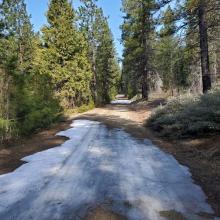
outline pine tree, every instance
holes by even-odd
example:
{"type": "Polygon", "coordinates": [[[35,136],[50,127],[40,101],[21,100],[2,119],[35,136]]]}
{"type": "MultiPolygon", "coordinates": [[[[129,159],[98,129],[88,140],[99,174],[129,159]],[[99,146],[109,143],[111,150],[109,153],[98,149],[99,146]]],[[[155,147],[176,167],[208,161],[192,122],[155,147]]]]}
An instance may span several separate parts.
{"type": "Polygon", "coordinates": [[[96,62],[97,50],[100,39],[100,32],[102,24],[102,20],[100,15],[101,11],[101,9],[97,7],[96,2],[98,1],[96,0],[81,0],[82,4],[79,8],[78,12],[79,18],[79,23],[80,29],[83,33],[86,39],[89,44],[89,59],[92,66],[93,74],[93,78],[91,88],[92,88],[93,98],[96,103],[97,101],[97,66],[96,62]]]}
{"type": "Polygon", "coordinates": [[[23,0],[11,1],[13,0],[5,0],[1,3],[0,12],[0,56],[0,70],[1,74],[0,81],[0,91],[1,95],[0,106],[1,115],[0,117],[8,121],[9,127],[6,127],[5,131],[6,137],[10,136],[11,130],[10,125],[12,120],[17,122],[15,123],[20,125],[23,122],[27,112],[32,110],[25,109],[27,98],[27,94],[32,92],[34,90],[25,91],[28,85],[31,85],[29,80],[29,76],[32,70],[33,48],[33,44],[34,34],[32,30],[32,26],[30,22],[30,18],[28,14],[26,9],[26,5],[23,0]]]}
{"type": "Polygon", "coordinates": [[[125,48],[124,53],[124,57],[123,74],[126,74],[130,77],[123,77],[126,78],[131,78],[133,82],[130,82],[127,87],[131,86],[134,91],[130,92],[134,95],[141,88],[142,93],[142,97],[147,99],[149,91],[149,76],[152,71],[151,61],[153,52],[152,47],[152,37],[154,30],[153,12],[155,9],[155,2],[152,0],[146,1],[142,0],[138,1],[138,0],[133,1],[129,0],[123,0],[123,12],[125,13],[124,22],[122,26],[122,32],[123,30],[122,38],[125,48]],[[131,85],[135,82],[136,85],[131,85]]]}
{"type": "Polygon", "coordinates": [[[106,104],[110,102],[115,96],[117,93],[117,84],[119,80],[120,72],[118,63],[116,57],[116,53],[115,51],[113,37],[108,25],[107,18],[103,23],[102,32],[101,34],[102,38],[100,43],[97,49],[97,56],[96,60],[97,66],[97,92],[98,104],[106,104]]]}
{"type": "Polygon", "coordinates": [[[82,33],[77,30],[75,13],[70,2],[67,0],[51,0],[50,3],[47,15],[48,21],[48,26],[46,26],[42,29],[44,42],[45,46],[43,55],[43,59],[46,61],[45,70],[52,77],[52,81],[57,95],[62,101],[62,105],[66,108],[71,108],[89,103],[91,99],[90,85],[92,76],[90,64],[88,60],[88,45],[82,33]]]}
{"type": "Polygon", "coordinates": [[[173,11],[169,5],[162,17],[161,25],[163,26],[159,34],[159,38],[157,44],[156,63],[157,69],[162,79],[163,83],[163,88],[166,92],[170,90],[174,95],[174,90],[180,91],[180,89],[184,89],[188,86],[189,82],[188,75],[189,77],[189,71],[187,68],[187,61],[186,50],[185,46],[181,45],[179,37],[174,35],[176,30],[176,26],[174,21],[175,19],[175,15],[173,11]]]}
{"type": "Polygon", "coordinates": [[[114,47],[114,42],[113,37],[109,28],[107,19],[105,17],[101,8],[96,5],[97,0],[80,0],[83,4],[79,9],[79,18],[80,30],[85,34],[86,38],[89,43],[89,54],[90,62],[93,68],[93,80],[92,87],[94,101],[98,105],[107,103],[112,99],[116,92],[117,88],[116,84],[119,78],[119,66],[116,57],[116,53],[114,47]]]}
{"type": "Polygon", "coordinates": [[[25,69],[29,67],[28,66],[27,62],[28,62],[32,59],[31,55],[33,51],[32,48],[32,43],[31,41],[34,35],[32,30],[32,26],[30,22],[30,17],[27,12],[26,5],[23,0],[16,1],[8,0],[4,0],[2,4],[2,10],[4,19],[3,22],[4,30],[4,34],[5,36],[13,38],[15,42],[14,49],[15,50],[17,55],[16,59],[18,60],[18,65],[20,70],[25,72],[25,69]]]}
{"type": "MultiPolygon", "coordinates": [[[[210,52],[209,43],[210,39],[209,34],[209,13],[215,13],[218,11],[219,1],[214,0],[208,1],[210,0],[186,0],[179,3],[180,9],[177,10],[177,18],[182,21],[180,22],[181,26],[177,29],[188,28],[187,34],[190,31],[196,35],[198,35],[198,44],[200,56],[200,63],[202,79],[202,89],[204,93],[205,93],[212,88],[212,75],[210,67],[210,52]],[[196,29],[197,33],[194,33],[196,29]]],[[[162,6],[166,5],[168,3],[172,2],[172,0],[162,1],[160,2],[162,6]]],[[[212,22],[212,27],[216,25],[215,22],[212,22]]]]}
{"type": "Polygon", "coordinates": [[[209,3],[210,4],[209,9],[207,14],[208,26],[209,45],[210,59],[210,67],[212,75],[212,82],[214,86],[217,82],[218,84],[220,69],[220,23],[220,10],[218,10],[220,6],[220,2],[216,0],[210,0],[209,3]]]}
{"type": "Polygon", "coordinates": [[[1,5],[1,21],[2,25],[1,38],[1,47],[2,51],[1,68],[4,73],[3,81],[4,87],[3,91],[4,95],[1,97],[5,97],[3,103],[5,102],[4,113],[5,111],[6,118],[16,117],[19,106],[19,100],[23,99],[22,95],[22,91],[25,86],[25,76],[30,68],[30,64],[32,57],[33,50],[32,49],[32,42],[33,35],[32,28],[29,17],[27,13],[26,6],[23,0],[16,1],[8,0],[4,0],[1,5]]]}

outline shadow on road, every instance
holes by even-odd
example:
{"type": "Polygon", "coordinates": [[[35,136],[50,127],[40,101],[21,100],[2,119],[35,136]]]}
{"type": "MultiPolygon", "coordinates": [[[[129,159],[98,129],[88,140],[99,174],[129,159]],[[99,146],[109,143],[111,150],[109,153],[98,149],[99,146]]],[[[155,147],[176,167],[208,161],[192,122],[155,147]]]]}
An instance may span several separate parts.
{"type": "Polygon", "coordinates": [[[124,130],[131,135],[135,137],[140,139],[144,139],[148,137],[147,133],[147,129],[142,126],[131,120],[124,119],[118,116],[108,115],[102,114],[104,115],[94,114],[85,114],[75,118],[78,119],[82,119],[96,121],[100,122],[104,124],[110,129],[116,128],[120,128],[124,130]]]}

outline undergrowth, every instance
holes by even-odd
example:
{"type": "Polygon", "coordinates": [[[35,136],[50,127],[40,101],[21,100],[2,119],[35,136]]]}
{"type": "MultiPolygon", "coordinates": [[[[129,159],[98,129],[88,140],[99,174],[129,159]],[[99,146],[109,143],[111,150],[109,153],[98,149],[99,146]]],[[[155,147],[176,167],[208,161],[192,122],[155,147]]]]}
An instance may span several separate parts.
{"type": "Polygon", "coordinates": [[[92,102],[91,102],[87,105],[83,105],[79,107],[72,109],[65,110],[65,114],[69,115],[79,113],[83,113],[87,111],[92,110],[94,107],[95,109],[95,104],[92,102]]]}
{"type": "Polygon", "coordinates": [[[167,104],[163,106],[158,107],[151,117],[147,120],[146,125],[151,127],[154,130],[158,132],[163,136],[176,137],[180,138],[184,137],[195,136],[199,136],[214,133],[220,131],[220,89],[218,88],[213,90],[206,94],[194,97],[190,95],[186,95],[175,98],[168,100],[167,104]]]}
{"type": "Polygon", "coordinates": [[[0,143],[3,143],[7,141],[10,141],[22,136],[27,136],[42,129],[47,128],[53,124],[53,123],[61,121],[65,118],[64,114],[70,115],[76,113],[81,113],[85,112],[94,108],[94,104],[92,102],[87,105],[83,105],[79,107],[69,110],[67,110],[57,109],[56,105],[53,106],[52,104],[48,106],[43,107],[41,106],[37,108],[36,109],[32,107],[30,111],[24,116],[26,117],[16,120],[7,120],[0,118],[0,143]]]}
{"type": "Polygon", "coordinates": [[[17,136],[17,133],[16,122],[12,120],[7,120],[0,118],[0,143],[3,143],[1,142],[9,140],[13,137],[17,136]]]}

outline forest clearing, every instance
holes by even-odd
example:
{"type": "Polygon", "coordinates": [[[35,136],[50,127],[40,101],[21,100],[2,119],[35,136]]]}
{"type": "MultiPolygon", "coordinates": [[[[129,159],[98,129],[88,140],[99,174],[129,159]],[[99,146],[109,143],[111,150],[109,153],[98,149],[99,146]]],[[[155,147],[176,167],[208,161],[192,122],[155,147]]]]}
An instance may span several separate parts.
{"type": "Polygon", "coordinates": [[[104,0],[44,0],[37,2],[30,0],[0,0],[0,220],[158,220],[220,220],[220,1],[214,0],[131,0],[112,1],[111,5],[104,0]]]}

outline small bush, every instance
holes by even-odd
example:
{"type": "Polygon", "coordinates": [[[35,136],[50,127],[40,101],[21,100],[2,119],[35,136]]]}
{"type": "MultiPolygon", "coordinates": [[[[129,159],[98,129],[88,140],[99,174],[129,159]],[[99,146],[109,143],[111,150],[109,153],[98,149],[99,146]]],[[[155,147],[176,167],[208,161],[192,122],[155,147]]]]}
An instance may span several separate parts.
{"type": "Polygon", "coordinates": [[[16,124],[16,122],[12,120],[7,120],[0,118],[0,141],[1,143],[5,141],[9,140],[13,137],[16,137],[17,133],[16,124]]]}
{"type": "Polygon", "coordinates": [[[78,113],[82,113],[90,110],[94,108],[95,106],[93,102],[91,102],[87,105],[84,105],[80,106],[77,110],[78,113]]]}
{"type": "Polygon", "coordinates": [[[45,107],[40,110],[38,109],[34,111],[32,111],[26,115],[24,120],[21,124],[22,128],[20,128],[20,131],[25,135],[32,133],[37,130],[40,129],[46,128],[58,119],[59,115],[56,110],[53,109],[48,107],[45,107]]]}
{"type": "Polygon", "coordinates": [[[159,132],[164,136],[177,137],[200,136],[208,133],[220,131],[220,89],[213,89],[210,93],[200,96],[195,97],[191,96],[183,96],[169,100],[165,106],[161,106],[152,114],[151,118],[147,121],[146,125],[151,127],[155,130],[159,132]]]}
{"type": "Polygon", "coordinates": [[[77,107],[73,109],[69,109],[65,110],[65,114],[68,115],[76,114],[79,113],[83,113],[93,109],[94,107],[95,109],[95,104],[92,102],[88,103],[90,104],[79,106],[81,107],[77,107]]]}

